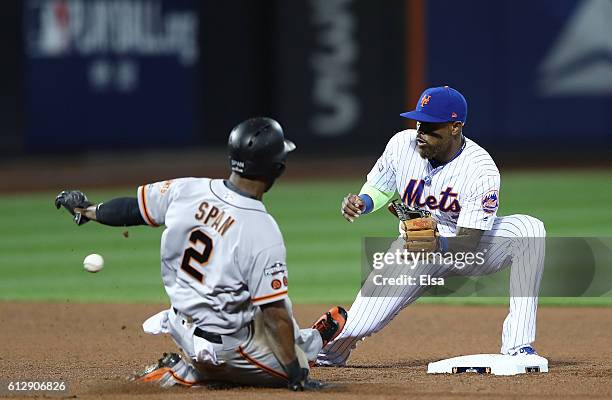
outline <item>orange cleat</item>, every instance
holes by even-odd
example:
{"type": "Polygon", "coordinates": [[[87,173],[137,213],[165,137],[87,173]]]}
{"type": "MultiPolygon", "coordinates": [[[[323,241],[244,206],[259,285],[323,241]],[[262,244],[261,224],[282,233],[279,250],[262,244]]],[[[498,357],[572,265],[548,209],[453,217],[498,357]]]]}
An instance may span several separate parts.
{"type": "Polygon", "coordinates": [[[184,380],[177,374],[176,369],[180,369],[186,365],[179,354],[173,353],[164,353],[162,358],[156,363],[135,374],[129,378],[130,381],[134,381],[159,384],[158,385],[165,388],[177,385],[190,387],[198,382],[184,380]]]}
{"type": "Polygon", "coordinates": [[[347,318],[347,312],[344,308],[337,306],[331,309],[323,315],[313,324],[312,328],[318,330],[323,341],[323,347],[324,347],[338,336],[344,328],[347,318]]]}

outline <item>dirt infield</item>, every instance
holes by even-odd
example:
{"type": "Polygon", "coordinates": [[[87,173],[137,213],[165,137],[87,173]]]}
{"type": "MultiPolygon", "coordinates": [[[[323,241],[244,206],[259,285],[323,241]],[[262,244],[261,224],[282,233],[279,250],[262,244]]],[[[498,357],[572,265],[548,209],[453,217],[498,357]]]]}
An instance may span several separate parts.
{"type": "MultiPolygon", "coordinates": [[[[477,398],[612,398],[612,310],[605,308],[542,308],[539,313],[537,350],[549,359],[551,373],[506,377],[467,374],[447,376],[432,376],[425,373],[427,362],[461,354],[498,352],[501,324],[506,312],[502,307],[461,307],[416,305],[401,313],[387,329],[358,346],[348,368],[315,368],[312,374],[317,378],[334,383],[338,386],[321,393],[305,393],[291,394],[284,390],[260,389],[233,389],[229,390],[181,389],[162,390],[154,387],[125,383],[125,377],[154,360],[164,351],[173,350],[174,346],[168,338],[145,335],[140,328],[141,321],[164,307],[153,305],[109,305],[0,303],[1,380],[67,380],[70,393],[61,397],[80,398],[214,399],[225,398],[267,399],[292,397],[324,399],[373,398],[379,399],[396,398],[445,398],[454,399],[477,398]]],[[[308,325],[327,306],[297,306],[296,313],[301,324],[308,325]]],[[[19,397],[35,395],[22,393],[19,397]]]]}

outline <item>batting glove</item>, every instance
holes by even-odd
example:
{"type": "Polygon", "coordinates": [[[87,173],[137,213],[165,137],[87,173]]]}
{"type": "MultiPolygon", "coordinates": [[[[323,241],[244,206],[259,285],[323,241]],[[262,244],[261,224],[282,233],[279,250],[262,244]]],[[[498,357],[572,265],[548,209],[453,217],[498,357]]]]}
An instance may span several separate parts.
{"type": "Polygon", "coordinates": [[[82,213],[74,212],[75,208],[86,208],[94,204],[89,202],[85,194],[80,191],[68,191],[64,190],[57,195],[54,203],[57,209],[63,206],[73,217],[74,222],[79,226],[86,223],[90,220],[81,214],[82,213]]]}

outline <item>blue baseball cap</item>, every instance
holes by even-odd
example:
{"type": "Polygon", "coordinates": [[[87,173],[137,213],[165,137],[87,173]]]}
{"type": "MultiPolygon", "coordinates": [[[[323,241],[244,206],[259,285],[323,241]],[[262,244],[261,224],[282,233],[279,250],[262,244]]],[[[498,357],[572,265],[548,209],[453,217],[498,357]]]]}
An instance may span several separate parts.
{"type": "Polygon", "coordinates": [[[438,123],[459,121],[465,123],[467,115],[467,103],[463,95],[458,91],[448,86],[427,88],[422,94],[419,99],[415,110],[399,114],[403,117],[423,122],[427,122],[438,123]]]}

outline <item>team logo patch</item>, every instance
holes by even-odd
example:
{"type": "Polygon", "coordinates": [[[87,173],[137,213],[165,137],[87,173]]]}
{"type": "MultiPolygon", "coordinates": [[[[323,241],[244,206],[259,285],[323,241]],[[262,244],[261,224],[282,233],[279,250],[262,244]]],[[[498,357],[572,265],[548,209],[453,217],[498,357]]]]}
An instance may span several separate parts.
{"type": "Polygon", "coordinates": [[[161,195],[163,195],[169,190],[172,183],[172,180],[165,180],[160,190],[161,195]]]}
{"type": "Polygon", "coordinates": [[[492,214],[496,211],[499,205],[499,196],[497,190],[491,190],[484,195],[482,199],[482,208],[485,213],[492,214]]]}
{"type": "Polygon", "coordinates": [[[283,283],[285,287],[288,287],[288,280],[287,276],[284,276],[283,279],[283,283]]]}
{"type": "Polygon", "coordinates": [[[286,272],[286,264],[281,262],[275,262],[274,264],[264,269],[264,274],[269,276],[278,274],[279,273],[286,272]]]}
{"type": "Polygon", "coordinates": [[[421,100],[421,107],[423,107],[429,103],[431,98],[430,94],[425,96],[423,96],[421,100]]]}
{"type": "Polygon", "coordinates": [[[271,285],[272,289],[277,290],[281,288],[282,284],[280,280],[278,279],[274,279],[271,283],[271,285]]]}

